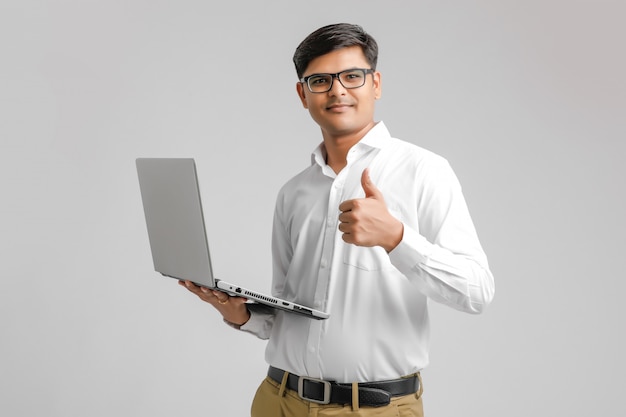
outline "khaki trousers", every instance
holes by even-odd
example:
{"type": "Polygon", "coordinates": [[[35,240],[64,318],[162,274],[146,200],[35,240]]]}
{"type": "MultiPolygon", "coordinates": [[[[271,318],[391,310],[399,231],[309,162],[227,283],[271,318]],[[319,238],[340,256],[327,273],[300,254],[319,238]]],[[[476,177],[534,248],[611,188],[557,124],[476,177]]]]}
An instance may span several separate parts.
{"type": "Polygon", "coordinates": [[[344,405],[332,404],[322,405],[301,399],[296,392],[285,388],[286,378],[282,378],[284,383],[280,384],[268,377],[262,382],[257,391],[251,407],[251,417],[324,417],[341,416],[390,417],[423,417],[422,394],[423,390],[420,377],[420,387],[417,393],[399,397],[392,397],[390,405],[379,407],[361,406],[353,399],[353,405],[344,405]]]}

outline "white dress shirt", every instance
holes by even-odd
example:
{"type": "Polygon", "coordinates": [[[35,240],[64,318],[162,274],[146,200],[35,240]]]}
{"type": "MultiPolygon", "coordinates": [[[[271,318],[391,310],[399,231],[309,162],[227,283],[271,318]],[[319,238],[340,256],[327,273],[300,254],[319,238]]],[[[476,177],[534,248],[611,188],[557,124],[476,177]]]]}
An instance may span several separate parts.
{"type": "Polygon", "coordinates": [[[265,358],[269,364],[296,374],[340,382],[377,381],[396,378],[422,370],[428,364],[429,324],[427,300],[431,299],[468,313],[480,313],[491,300],[494,293],[494,281],[471,219],[457,178],[446,160],[435,154],[412,144],[391,137],[384,124],[379,122],[349,151],[346,167],[337,175],[326,163],[323,143],[313,152],[311,165],[284,185],[277,197],[272,238],[273,268],[272,294],[331,313],[328,320],[315,320],[282,311],[272,311],[252,305],[250,320],[240,328],[268,341],[265,358]],[[345,200],[365,197],[360,180],[365,167],[370,167],[371,181],[382,193],[390,213],[404,224],[402,242],[389,254],[381,247],[361,247],[343,242],[338,226],[339,204],[345,200]]]}

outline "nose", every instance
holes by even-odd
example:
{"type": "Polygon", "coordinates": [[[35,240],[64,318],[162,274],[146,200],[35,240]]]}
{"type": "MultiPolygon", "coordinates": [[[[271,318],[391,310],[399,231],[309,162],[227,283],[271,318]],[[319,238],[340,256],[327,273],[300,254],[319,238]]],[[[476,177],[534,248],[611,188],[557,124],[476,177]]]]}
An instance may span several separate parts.
{"type": "Polygon", "coordinates": [[[332,77],[332,81],[330,90],[328,92],[329,95],[344,95],[346,91],[345,87],[344,87],[339,78],[339,74],[334,74],[332,77]]]}

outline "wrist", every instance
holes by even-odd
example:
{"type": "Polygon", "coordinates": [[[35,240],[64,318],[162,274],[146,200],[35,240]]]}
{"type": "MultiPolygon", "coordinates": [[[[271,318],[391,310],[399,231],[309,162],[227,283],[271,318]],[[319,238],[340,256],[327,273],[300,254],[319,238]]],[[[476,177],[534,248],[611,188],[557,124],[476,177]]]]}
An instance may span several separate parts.
{"type": "Polygon", "coordinates": [[[223,318],[226,322],[234,327],[238,328],[243,325],[247,323],[251,316],[249,311],[244,303],[241,311],[238,311],[233,314],[223,314],[223,318]]]}
{"type": "Polygon", "coordinates": [[[404,232],[404,227],[403,222],[397,221],[396,225],[390,229],[391,231],[386,242],[382,246],[386,251],[388,253],[395,249],[402,240],[404,232]]]}

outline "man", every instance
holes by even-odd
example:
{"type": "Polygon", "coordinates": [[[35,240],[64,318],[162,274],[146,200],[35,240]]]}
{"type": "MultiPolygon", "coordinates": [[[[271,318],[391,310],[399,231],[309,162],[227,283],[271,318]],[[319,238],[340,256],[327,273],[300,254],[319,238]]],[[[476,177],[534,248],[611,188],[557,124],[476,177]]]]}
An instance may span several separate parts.
{"type": "Polygon", "coordinates": [[[313,320],[292,314],[244,304],[244,299],[197,287],[189,282],[182,283],[203,300],[213,305],[230,325],[268,340],[266,359],[270,365],[268,377],[259,387],[252,406],[253,417],[356,415],[423,415],[420,371],[427,365],[429,337],[428,298],[468,313],[481,313],[494,296],[494,282],[457,180],[447,161],[431,152],[391,137],[383,123],[374,121],[375,101],[381,97],[381,75],[376,69],[378,48],[375,40],[357,25],[339,24],[322,27],[311,34],[296,49],[294,61],[299,81],[296,86],[299,99],[321,129],[323,142],[313,153],[312,164],[285,184],[277,197],[273,229],[273,294],[331,313],[328,320],[313,320]]]}

